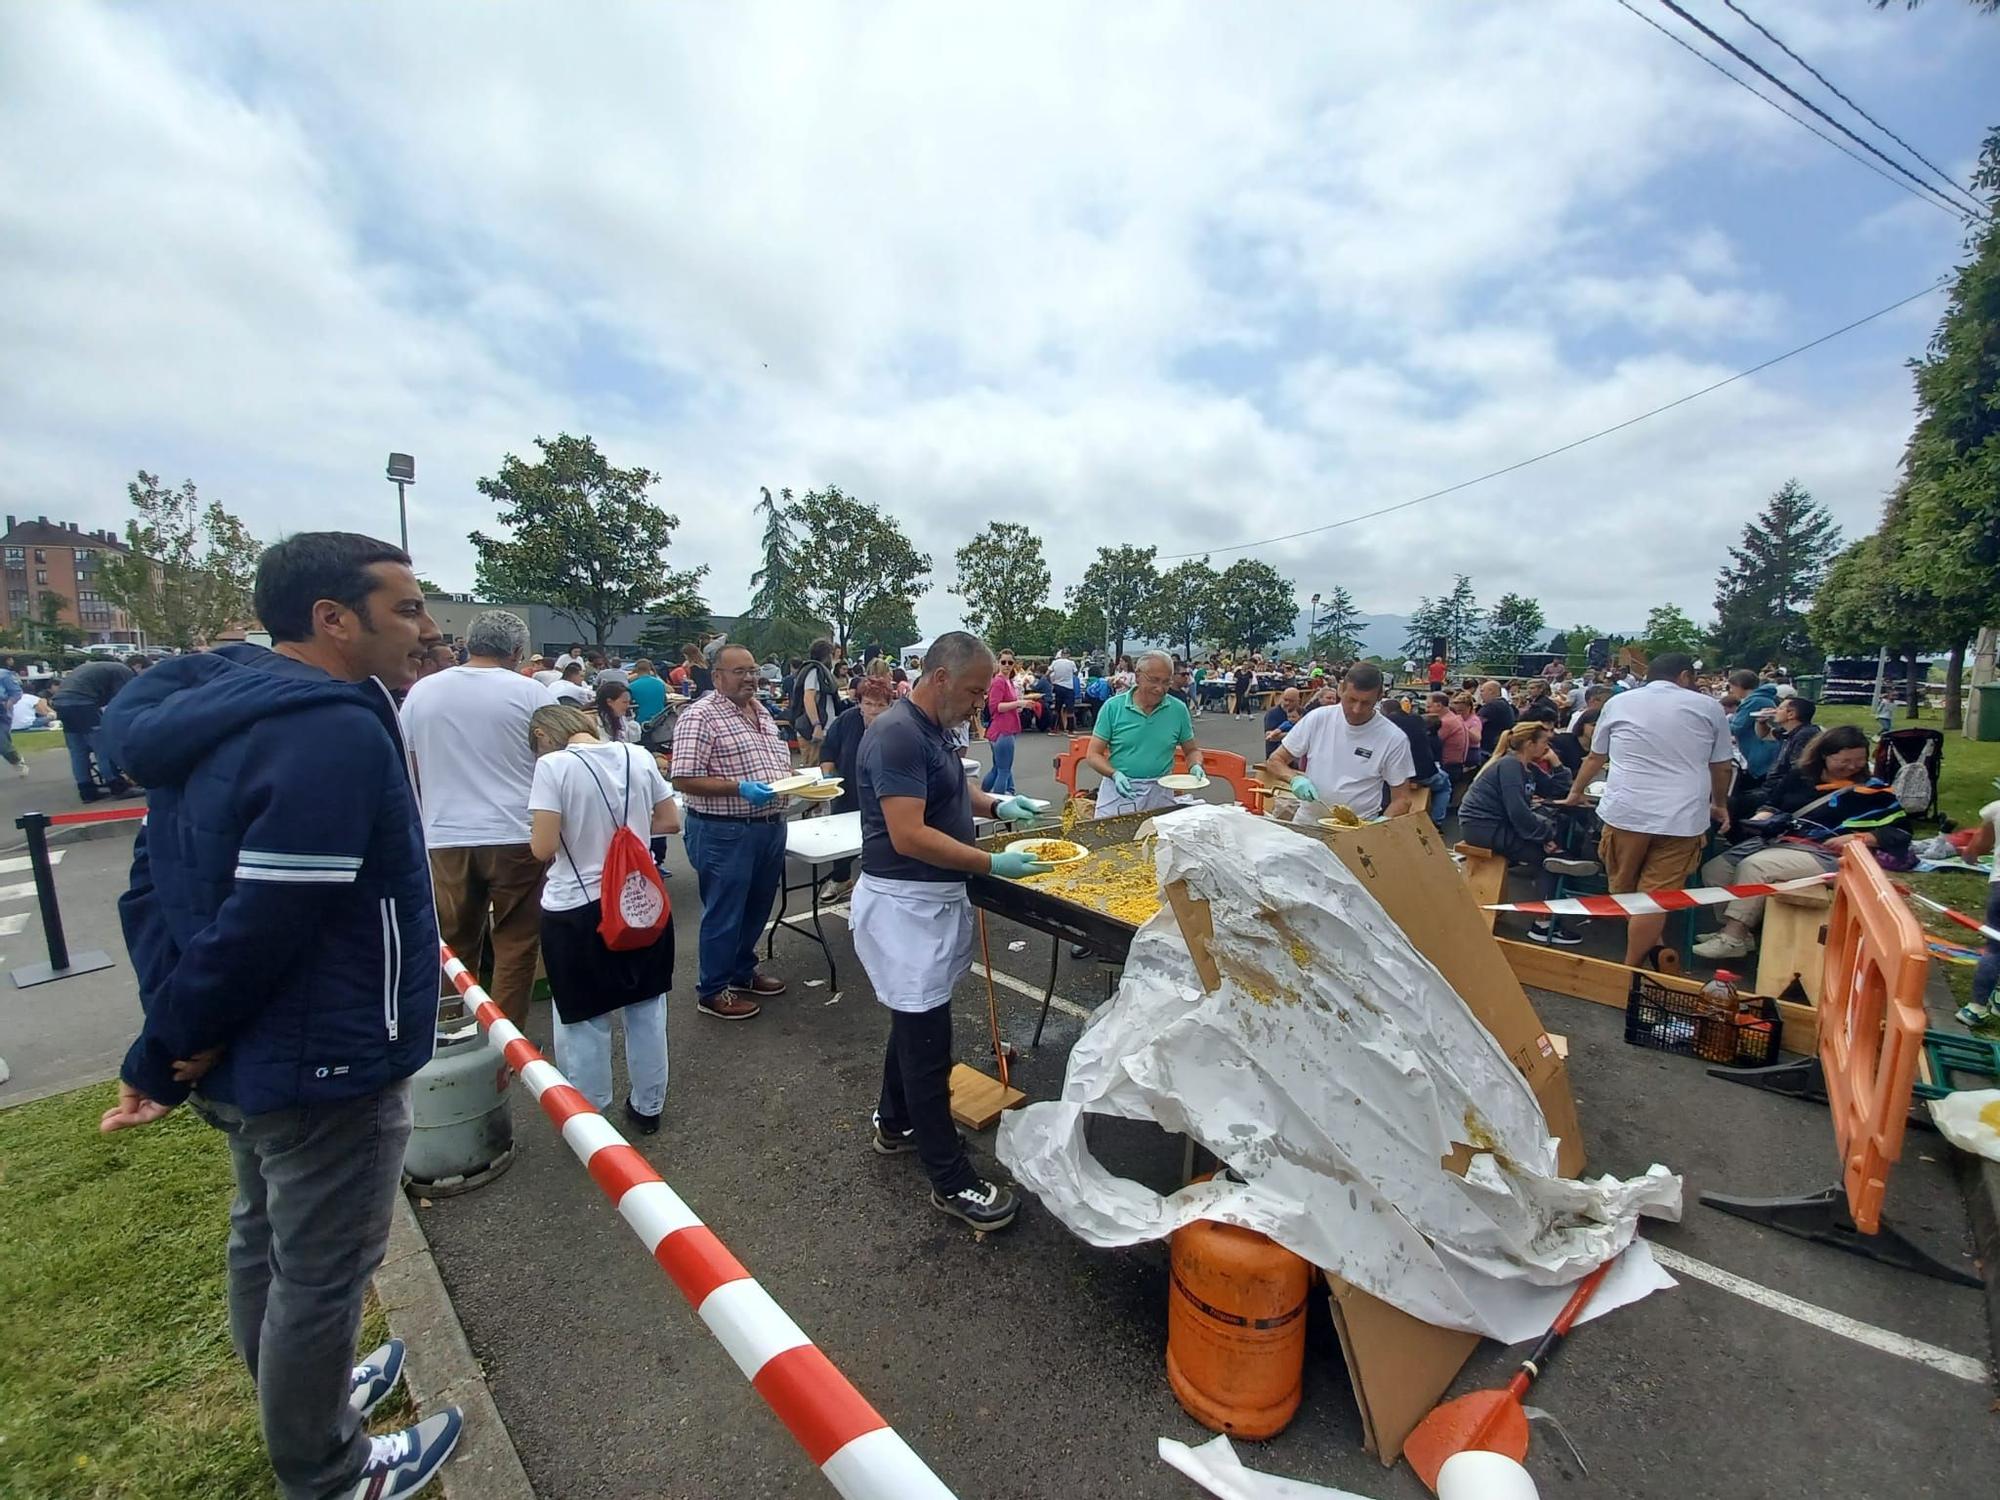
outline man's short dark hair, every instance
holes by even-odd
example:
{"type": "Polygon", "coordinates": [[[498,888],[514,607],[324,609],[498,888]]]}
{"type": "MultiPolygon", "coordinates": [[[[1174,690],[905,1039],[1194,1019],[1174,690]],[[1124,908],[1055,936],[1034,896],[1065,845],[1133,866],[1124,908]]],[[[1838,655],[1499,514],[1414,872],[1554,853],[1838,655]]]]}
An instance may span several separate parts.
{"type": "Polygon", "coordinates": [[[1759,686],[1762,680],[1757,672],[1749,669],[1735,669],[1728,674],[1727,681],[1731,686],[1748,689],[1754,689],[1759,686]]]}
{"type": "Polygon", "coordinates": [[[267,549],[258,562],[252,602],[254,612],[275,643],[305,641],[313,635],[313,606],[318,600],[331,599],[365,617],[365,600],[377,585],[366,570],[377,563],[411,564],[408,554],[394,545],[360,534],[348,532],[306,532],[293,535],[267,549]]]}
{"type": "Polygon", "coordinates": [[[1354,687],[1361,692],[1381,691],[1384,685],[1383,676],[1378,666],[1366,661],[1356,663],[1350,667],[1345,675],[1345,683],[1354,687]]]}
{"type": "Polygon", "coordinates": [[[1518,722],[1535,722],[1553,726],[1558,725],[1558,714],[1554,704],[1546,700],[1537,700],[1521,711],[1518,722]]]}
{"type": "Polygon", "coordinates": [[[822,663],[829,662],[833,652],[834,644],[832,640],[827,638],[821,638],[814,641],[809,648],[809,656],[811,660],[822,663]]]}
{"type": "Polygon", "coordinates": [[[1647,673],[1647,681],[1676,681],[1683,675],[1694,671],[1693,655],[1685,652],[1666,652],[1652,658],[1647,673]]]}
{"type": "Polygon", "coordinates": [[[1782,701],[1789,704],[1795,718],[1802,724],[1809,724],[1814,722],[1817,706],[1816,701],[1801,695],[1795,695],[1782,701]]]}
{"type": "Polygon", "coordinates": [[[1588,687],[1584,695],[1586,704],[1592,701],[1601,701],[1609,698],[1613,695],[1613,691],[1609,685],[1598,683],[1588,687]]]}

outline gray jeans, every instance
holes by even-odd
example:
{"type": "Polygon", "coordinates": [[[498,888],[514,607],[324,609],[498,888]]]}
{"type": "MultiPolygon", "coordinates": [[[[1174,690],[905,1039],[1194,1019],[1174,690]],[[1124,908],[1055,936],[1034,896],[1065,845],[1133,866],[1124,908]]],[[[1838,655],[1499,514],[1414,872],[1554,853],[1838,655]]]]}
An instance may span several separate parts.
{"type": "Polygon", "coordinates": [[[357,1482],[371,1444],[348,1400],[365,1288],[384,1256],[411,1121],[410,1086],[407,1079],[372,1095],[345,1102],[246,1115],[230,1105],[192,1097],[191,1107],[228,1137],[237,1185],[227,1249],[231,1339],[256,1384],[267,1451],[284,1500],[318,1500],[345,1493],[357,1482]]]}

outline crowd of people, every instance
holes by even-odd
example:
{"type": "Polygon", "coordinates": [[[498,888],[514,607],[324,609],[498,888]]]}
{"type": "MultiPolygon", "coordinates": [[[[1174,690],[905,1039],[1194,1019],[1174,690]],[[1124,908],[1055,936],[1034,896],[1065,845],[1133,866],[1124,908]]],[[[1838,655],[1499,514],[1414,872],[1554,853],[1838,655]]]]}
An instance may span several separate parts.
{"type": "MultiPolygon", "coordinates": [[[[121,915],[145,1014],[103,1129],[140,1127],[185,1102],[227,1139],[237,1182],[228,1246],[230,1333],[257,1386],[269,1454],[285,1495],[412,1496],[451,1452],[463,1418],[451,1407],[372,1439],[363,1421],[401,1377],[399,1342],[354,1357],[364,1287],[382,1257],[411,1118],[410,1079],[430,1056],[443,998],[436,943],[492,973],[488,989],[511,1022],[528,1022],[538,970],[548,979],[557,1065],[601,1112],[613,1108],[613,1034],[622,1031],[628,1079],[622,1118],[643,1136],[662,1127],[675,941],[664,854],[678,834],[700,890],[693,1013],[747,1022],[788,985],[757,959],[786,858],[782,784],[801,761],[841,780],[837,810],[859,813],[859,869],[840,869],[857,953],[889,1018],[869,1145],[921,1161],[932,1207],[984,1232],[1007,1227],[1019,1209],[1012,1190],[979,1174],[950,1116],[951,994],[973,962],[969,877],[1020,878],[1049,868],[1024,852],[980,848],[974,820],[1026,825],[1044,808],[1014,789],[1015,739],[1082,729],[1098,818],[1159,809],[1209,777],[1195,723],[1207,705],[1260,715],[1275,816],[1456,817],[1463,840],[1534,871],[1542,889],[1597,876],[1614,892],[1789,878],[1830,868],[1855,844],[1888,862],[1908,857],[1909,808],[1866,774],[1868,739],[1855,728],[1818,729],[1815,705],[1768,671],[1703,678],[1687,655],[1663,652],[1637,671],[1451,682],[1440,660],[1394,684],[1376,664],[1267,663],[1253,654],[1190,664],[1168,652],[1034,659],[949,631],[907,666],[821,640],[787,664],[710,632],[666,670],[576,646],[545,659],[516,614],[489,609],[446,646],[402,550],[350,533],[299,533],[264,553],[254,603],[272,642],[172,656],[146,668],[93,662],[68,675],[47,709],[68,731],[82,796],[148,795],[121,915]],[[991,749],[977,784],[964,754],[976,723],[991,749]]],[[[1739,958],[1755,943],[1758,902],[1729,905],[1700,955],[1739,958]]],[[[1653,961],[1663,918],[1627,923],[1626,962],[1653,961]]],[[[1560,921],[1530,929],[1541,942],[1576,942],[1560,921]]],[[[26,697],[12,669],[0,667],[0,696],[26,697]]],[[[1999,947],[1980,970],[1986,991],[2000,975],[1999,947]]]]}

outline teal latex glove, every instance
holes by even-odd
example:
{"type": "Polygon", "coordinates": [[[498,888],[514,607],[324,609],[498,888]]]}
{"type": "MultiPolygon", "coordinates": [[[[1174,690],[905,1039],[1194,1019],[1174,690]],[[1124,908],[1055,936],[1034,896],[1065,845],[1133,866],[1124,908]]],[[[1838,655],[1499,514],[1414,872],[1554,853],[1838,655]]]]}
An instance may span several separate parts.
{"type": "Polygon", "coordinates": [[[1003,851],[991,855],[990,873],[1000,878],[1019,879],[1028,875],[1043,873],[1054,868],[1051,864],[1037,860],[1025,852],[1013,851],[1003,851]]]}
{"type": "Polygon", "coordinates": [[[1315,785],[1307,776],[1299,775],[1294,778],[1290,784],[1290,789],[1293,795],[1302,802],[1314,802],[1318,800],[1318,794],[1315,785]]]}
{"type": "Polygon", "coordinates": [[[1010,795],[995,805],[994,816],[1006,821],[1016,823],[1026,823],[1034,820],[1038,814],[1025,797],[1018,795],[1010,795]]]}
{"type": "Polygon", "coordinates": [[[738,794],[757,808],[762,808],[777,800],[778,795],[766,782],[751,780],[740,780],[737,785],[738,794]]]}
{"type": "Polygon", "coordinates": [[[1115,788],[1119,795],[1126,798],[1133,798],[1137,796],[1130,778],[1127,774],[1121,771],[1114,771],[1112,780],[1115,788]]]}
{"type": "Polygon", "coordinates": [[[1203,786],[1207,785],[1209,780],[1204,766],[1197,764],[1191,768],[1190,774],[1196,777],[1199,784],[1203,786]]]}

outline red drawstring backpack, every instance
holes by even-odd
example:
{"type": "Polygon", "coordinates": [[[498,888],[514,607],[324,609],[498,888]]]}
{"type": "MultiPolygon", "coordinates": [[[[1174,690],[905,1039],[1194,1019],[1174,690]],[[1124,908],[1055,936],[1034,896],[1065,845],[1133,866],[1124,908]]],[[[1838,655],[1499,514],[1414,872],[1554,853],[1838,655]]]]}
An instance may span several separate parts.
{"type": "MultiPolygon", "coordinates": [[[[630,828],[622,810],[614,810],[607,793],[582,754],[575,751],[604,800],[615,829],[605,854],[601,876],[601,913],[597,931],[610,951],[630,951],[651,946],[664,934],[670,915],[670,901],[647,847],[630,828]]],[[[631,761],[628,752],[623,807],[629,808],[631,761]]],[[[560,841],[581,886],[584,882],[565,841],[560,841]]]]}

